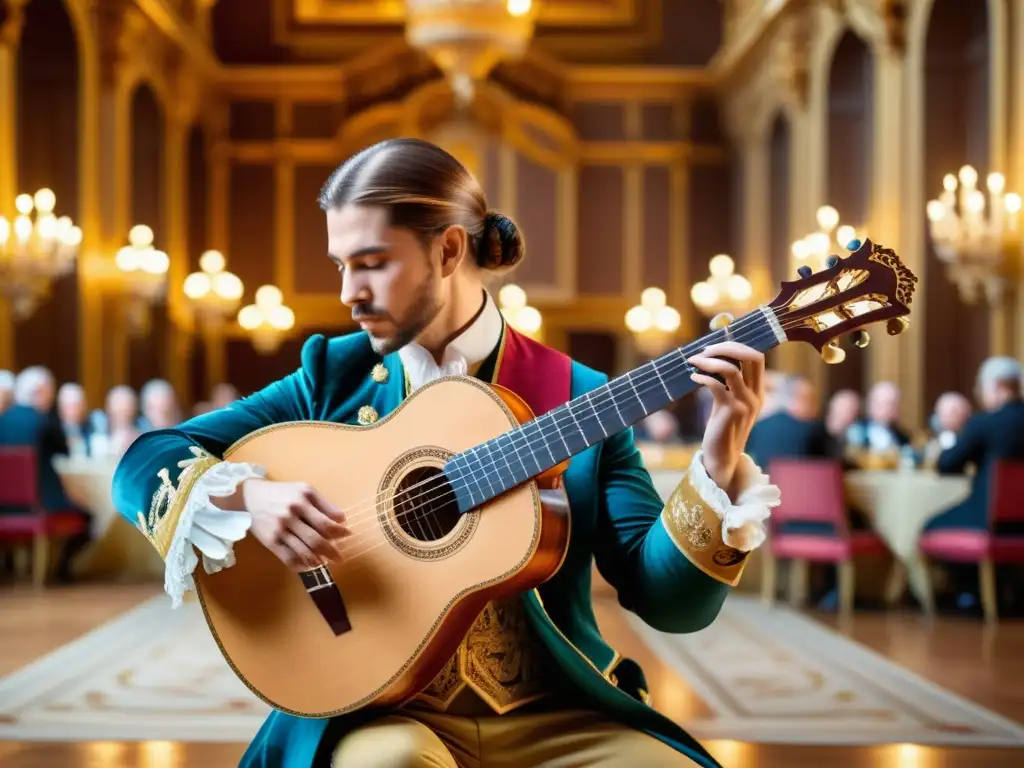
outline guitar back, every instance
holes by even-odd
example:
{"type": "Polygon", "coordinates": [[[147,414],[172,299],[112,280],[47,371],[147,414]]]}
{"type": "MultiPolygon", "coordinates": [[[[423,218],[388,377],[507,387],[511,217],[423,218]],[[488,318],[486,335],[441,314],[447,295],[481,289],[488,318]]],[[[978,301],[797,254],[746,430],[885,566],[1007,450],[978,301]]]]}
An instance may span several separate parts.
{"type": "Polygon", "coordinates": [[[226,452],[225,459],[262,465],[271,480],[307,482],[345,513],[352,534],[340,542],[342,561],[301,579],[251,535],[236,544],[236,565],[212,575],[196,569],[197,587],[206,619],[227,662],[254,693],[279,710],[307,717],[335,716],[369,706],[397,705],[424,688],[445,663],[488,600],[534,587],[557,569],[567,542],[567,510],[545,531],[545,516],[537,483],[525,484],[466,514],[458,514],[450,488],[437,473],[448,458],[503,433],[520,422],[501,395],[475,379],[445,379],[423,387],[386,418],[367,428],[312,421],[281,424],[252,434],[226,452]],[[324,610],[335,596],[342,615],[331,624],[324,610]]]}

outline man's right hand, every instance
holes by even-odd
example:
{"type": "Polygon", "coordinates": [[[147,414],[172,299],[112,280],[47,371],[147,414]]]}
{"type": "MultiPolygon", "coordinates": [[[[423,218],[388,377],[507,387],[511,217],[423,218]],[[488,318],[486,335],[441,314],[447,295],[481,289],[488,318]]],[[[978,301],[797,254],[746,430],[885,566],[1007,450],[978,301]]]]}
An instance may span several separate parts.
{"type": "Polygon", "coordinates": [[[344,523],[346,516],[310,486],[303,483],[269,481],[264,479],[248,479],[241,486],[245,509],[252,515],[251,533],[293,571],[300,572],[314,568],[326,562],[340,560],[340,554],[333,542],[351,534],[350,530],[344,523]]]}

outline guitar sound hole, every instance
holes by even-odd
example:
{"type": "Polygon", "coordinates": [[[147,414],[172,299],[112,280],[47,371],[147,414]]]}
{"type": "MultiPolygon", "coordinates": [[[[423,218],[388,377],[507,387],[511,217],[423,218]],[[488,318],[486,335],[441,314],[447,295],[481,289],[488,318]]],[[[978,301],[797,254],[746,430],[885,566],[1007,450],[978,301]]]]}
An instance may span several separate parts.
{"type": "Polygon", "coordinates": [[[453,530],[461,518],[455,494],[441,468],[435,467],[417,467],[404,475],[396,490],[394,508],[396,520],[403,531],[414,539],[427,542],[441,539],[453,530]]]}

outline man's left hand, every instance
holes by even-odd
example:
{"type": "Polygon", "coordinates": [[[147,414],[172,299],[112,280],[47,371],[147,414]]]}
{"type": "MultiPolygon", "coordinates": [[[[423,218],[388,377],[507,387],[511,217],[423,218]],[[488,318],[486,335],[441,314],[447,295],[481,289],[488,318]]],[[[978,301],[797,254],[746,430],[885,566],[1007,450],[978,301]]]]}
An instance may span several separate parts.
{"type": "Polygon", "coordinates": [[[687,361],[700,371],[691,375],[693,381],[708,388],[713,395],[713,406],[704,434],[702,447],[704,467],[717,486],[734,498],[732,490],[737,467],[744,451],[749,434],[763,406],[765,361],[763,353],[745,345],[734,342],[726,342],[710,346],[687,361]],[[707,374],[716,374],[724,378],[724,384],[707,374]],[[730,358],[738,362],[739,367],[729,360],[715,358],[730,358]]]}

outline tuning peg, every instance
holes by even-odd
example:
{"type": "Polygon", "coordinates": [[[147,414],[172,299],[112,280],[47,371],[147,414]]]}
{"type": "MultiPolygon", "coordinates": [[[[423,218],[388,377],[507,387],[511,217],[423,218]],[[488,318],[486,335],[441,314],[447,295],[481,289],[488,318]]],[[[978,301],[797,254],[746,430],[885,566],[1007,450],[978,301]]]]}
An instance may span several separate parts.
{"type": "Polygon", "coordinates": [[[840,256],[833,254],[826,259],[826,268],[830,269],[838,265],[840,261],[840,256]]]}
{"type": "Polygon", "coordinates": [[[862,349],[868,347],[870,340],[870,336],[865,330],[857,330],[850,335],[855,346],[862,349]]]}
{"type": "Polygon", "coordinates": [[[861,240],[857,239],[853,239],[848,243],[846,245],[847,250],[853,252],[858,250],[861,248],[862,244],[861,240]]]}
{"type": "Polygon", "coordinates": [[[726,313],[719,313],[712,318],[709,325],[712,330],[719,330],[724,328],[734,321],[733,315],[726,313]]]}
{"type": "Polygon", "coordinates": [[[808,278],[813,275],[813,271],[811,267],[807,265],[804,265],[799,267],[797,271],[800,278],[808,278]]]}
{"type": "Polygon", "coordinates": [[[825,345],[821,352],[822,359],[827,364],[837,364],[843,362],[847,354],[834,340],[825,345]]]}
{"type": "Polygon", "coordinates": [[[895,318],[892,318],[887,321],[886,328],[888,334],[894,336],[901,334],[910,325],[909,320],[904,317],[899,317],[895,318]]]}

